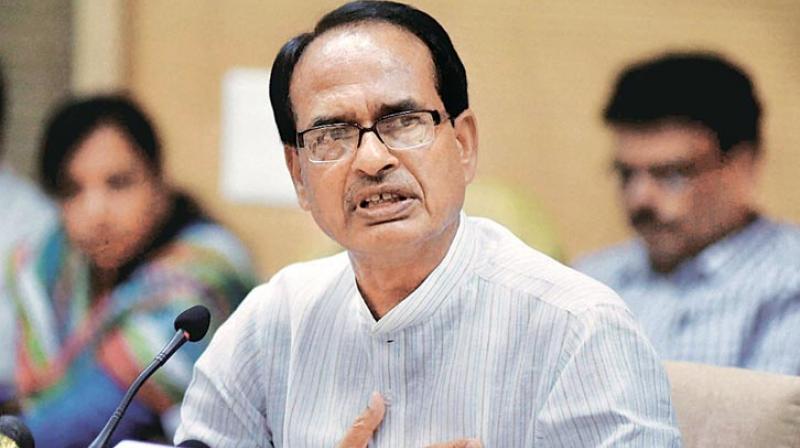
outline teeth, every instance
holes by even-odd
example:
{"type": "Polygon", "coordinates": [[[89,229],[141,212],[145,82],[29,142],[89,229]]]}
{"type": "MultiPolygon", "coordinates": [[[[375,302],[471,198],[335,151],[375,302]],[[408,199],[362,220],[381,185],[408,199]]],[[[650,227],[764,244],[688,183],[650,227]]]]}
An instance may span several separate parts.
{"type": "Polygon", "coordinates": [[[400,196],[394,193],[382,193],[380,194],[374,194],[365,200],[367,206],[378,204],[382,203],[386,201],[392,201],[399,200],[400,196]]]}

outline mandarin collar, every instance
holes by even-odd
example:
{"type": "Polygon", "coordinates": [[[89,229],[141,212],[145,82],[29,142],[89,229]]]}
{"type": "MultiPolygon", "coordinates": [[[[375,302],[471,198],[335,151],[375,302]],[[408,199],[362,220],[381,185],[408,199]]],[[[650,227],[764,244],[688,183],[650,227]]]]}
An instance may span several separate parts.
{"type": "MultiPolygon", "coordinates": [[[[419,323],[433,315],[440,307],[457,293],[465,277],[472,271],[478,250],[478,238],[463,211],[460,211],[457,232],[444,258],[415,290],[377,321],[373,317],[357,287],[353,288],[359,316],[368,326],[370,334],[377,336],[399,331],[419,323]]],[[[355,284],[355,276],[350,265],[350,270],[355,284]]]]}

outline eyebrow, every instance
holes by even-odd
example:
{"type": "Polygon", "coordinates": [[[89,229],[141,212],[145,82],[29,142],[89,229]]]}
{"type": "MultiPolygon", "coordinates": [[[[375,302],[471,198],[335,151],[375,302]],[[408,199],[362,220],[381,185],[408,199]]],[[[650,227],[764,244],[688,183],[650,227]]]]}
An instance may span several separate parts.
{"type": "Polygon", "coordinates": [[[417,102],[411,99],[406,99],[404,100],[390,104],[385,104],[380,107],[378,111],[378,115],[375,119],[382,117],[393,114],[403,112],[414,110],[418,110],[422,108],[417,102]]]}
{"type": "Polygon", "coordinates": [[[610,167],[612,171],[627,170],[632,170],[643,169],[649,172],[676,169],[682,169],[693,166],[694,162],[690,160],[674,160],[656,164],[642,168],[638,168],[627,164],[618,160],[614,160],[610,167]]]}
{"type": "MultiPolygon", "coordinates": [[[[374,117],[375,120],[385,116],[397,113],[421,109],[421,107],[418,102],[409,98],[394,103],[386,104],[382,104],[378,109],[377,117],[374,117]]],[[[314,118],[311,123],[308,129],[327,125],[340,124],[352,124],[356,121],[345,116],[341,115],[323,115],[314,118]]]]}

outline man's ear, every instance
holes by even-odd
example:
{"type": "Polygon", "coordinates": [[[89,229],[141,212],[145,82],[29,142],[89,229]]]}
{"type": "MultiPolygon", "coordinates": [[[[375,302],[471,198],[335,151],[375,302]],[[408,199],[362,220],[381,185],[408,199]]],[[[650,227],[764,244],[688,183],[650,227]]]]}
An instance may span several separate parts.
{"type": "Polygon", "coordinates": [[[726,155],[727,163],[733,170],[737,171],[739,176],[746,178],[751,184],[755,185],[759,179],[762,165],[760,152],[754,144],[749,142],[744,142],[736,145],[729,149],[726,155]]]}
{"type": "Polygon", "coordinates": [[[309,209],[309,205],[302,174],[300,163],[299,154],[296,148],[290,145],[284,145],[284,153],[286,164],[290,174],[297,195],[298,203],[302,209],[308,211],[309,209]]]}
{"type": "Polygon", "coordinates": [[[466,109],[456,118],[453,125],[458,149],[464,175],[465,184],[470,184],[475,175],[477,168],[478,142],[478,137],[477,120],[475,115],[470,109],[466,109]]]}
{"type": "Polygon", "coordinates": [[[734,200],[752,209],[756,202],[757,188],[759,180],[761,168],[761,159],[760,154],[756,147],[751,143],[740,143],[729,149],[725,157],[726,168],[722,174],[727,189],[732,196],[734,200]]]}

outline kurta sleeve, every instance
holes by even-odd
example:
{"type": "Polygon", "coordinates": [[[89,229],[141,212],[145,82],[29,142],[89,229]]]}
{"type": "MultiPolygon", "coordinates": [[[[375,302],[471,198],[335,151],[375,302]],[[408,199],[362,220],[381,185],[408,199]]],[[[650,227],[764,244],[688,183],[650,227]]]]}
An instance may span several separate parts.
{"type": "Polygon", "coordinates": [[[283,427],[282,413],[268,413],[267,408],[281,408],[285,398],[285,383],[287,379],[291,346],[288,309],[275,295],[273,285],[268,284],[255,289],[229,320],[217,332],[210,345],[195,366],[193,378],[185,396],[181,410],[181,424],[175,436],[175,444],[188,440],[196,440],[217,448],[250,446],[255,447],[280,446],[280,440],[273,440],[273,428],[283,427]]]}
{"type": "Polygon", "coordinates": [[[621,306],[609,305],[598,305],[575,315],[568,331],[557,377],[542,408],[537,414],[531,446],[574,447],[680,447],[680,435],[676,426],[674,412],[671,405],[670,390],[665,371],[650,344],[642,334],[629,312],[621,306]]]}

